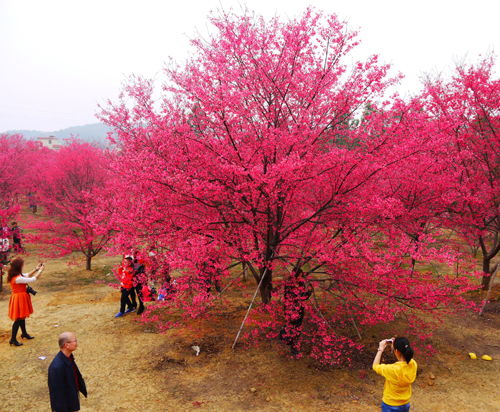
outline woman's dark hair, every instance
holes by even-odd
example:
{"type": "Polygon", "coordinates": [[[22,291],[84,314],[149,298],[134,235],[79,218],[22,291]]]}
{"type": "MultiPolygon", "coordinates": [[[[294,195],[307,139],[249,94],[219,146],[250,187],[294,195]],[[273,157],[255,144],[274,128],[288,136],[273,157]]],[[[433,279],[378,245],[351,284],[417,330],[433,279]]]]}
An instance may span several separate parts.
{"type": "Polygon", "coordinates": [[[25,261],[21,258],[15,258],[15,259],[11,261],[9,270],[8,271],[7,281],[10,282],[11,279],[16,276],[22,274],[22,270],[24,262],[25,261]]]}
{"type": "Polygon", "coordinates": [[[414,353],[413,349],[411,348],[410,343],[408,339],[404,337],[396,337],[393,344],[394,349],[397,349],[402,354],[405,359],[407,363],[409,363],[413,357],[414,353]]]}

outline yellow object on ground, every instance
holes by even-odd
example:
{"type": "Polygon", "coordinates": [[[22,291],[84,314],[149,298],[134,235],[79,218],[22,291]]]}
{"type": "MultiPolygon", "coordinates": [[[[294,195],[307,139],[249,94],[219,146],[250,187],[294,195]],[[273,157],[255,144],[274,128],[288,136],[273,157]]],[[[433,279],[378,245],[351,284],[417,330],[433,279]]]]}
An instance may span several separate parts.
{"type": "Polygon", "coordinates": [[[484,355],[480,358],[484,360],[491,361],[492,359],[492,357],[488,355],[484,355]]]}
{"type": "Polygon", "coordinates": [[[477,357],[475,353],[468,353],[469,357],[472,359],[477,359],[477,357]]]}

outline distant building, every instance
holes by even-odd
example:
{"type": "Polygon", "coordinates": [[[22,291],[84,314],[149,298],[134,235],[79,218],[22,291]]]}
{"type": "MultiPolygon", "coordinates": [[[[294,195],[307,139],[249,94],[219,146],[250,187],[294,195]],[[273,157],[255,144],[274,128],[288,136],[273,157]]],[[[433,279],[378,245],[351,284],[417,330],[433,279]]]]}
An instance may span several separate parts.
{"type": "Polygon", "coordinates": [[[46,137],[38,137],[37,140],[44,147],[46,147],[53,150],[57,150],[61,148],[62,147],[62,143],[57,137],[53,136],[50,136],[46,137]]]}

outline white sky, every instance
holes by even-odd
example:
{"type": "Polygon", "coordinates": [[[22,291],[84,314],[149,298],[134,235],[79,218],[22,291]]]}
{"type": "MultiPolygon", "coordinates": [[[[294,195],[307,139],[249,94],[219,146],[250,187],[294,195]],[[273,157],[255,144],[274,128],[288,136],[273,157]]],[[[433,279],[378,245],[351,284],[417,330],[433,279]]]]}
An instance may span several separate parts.
{"type": "Polygon", "coordinates": [[[476,61],[479,54],[500,53],[500,0],[313,0],[306,1],[290,0],[169,0],[0,0],[0,131],[15,129],[31,129],[54,131],[67,127],[96,122],[97,103],[116,98],[123,82],[130,73],[159,78],[163,64],[170,56],[181,62],[189,55],[189,39],[207,32],[207,12],[220,8],[241,10],[242,4],[264,16],[295,17],[310,5],[329,13],[335,13],[353,29],[360,28],[361,53],[377,53],[396,70],[406,74],[400,89],[402,93],[419,89],[419,78],[423,73],[450,72],[455,63],[463,60],[476,61]]]}

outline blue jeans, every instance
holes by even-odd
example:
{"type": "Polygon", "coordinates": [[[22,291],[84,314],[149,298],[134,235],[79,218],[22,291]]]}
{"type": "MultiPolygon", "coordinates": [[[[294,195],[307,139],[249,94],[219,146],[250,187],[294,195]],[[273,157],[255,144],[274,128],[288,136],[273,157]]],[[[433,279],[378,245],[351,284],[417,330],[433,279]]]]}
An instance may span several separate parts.
{"type": "Polygon", "coordinates": [[[382,407],[381,411],[384,412],[409,412],[410,410],[410,403],[405,404],[403,405],[395,406],[387,405],[386,403],[382,402],[382,407]]]}

